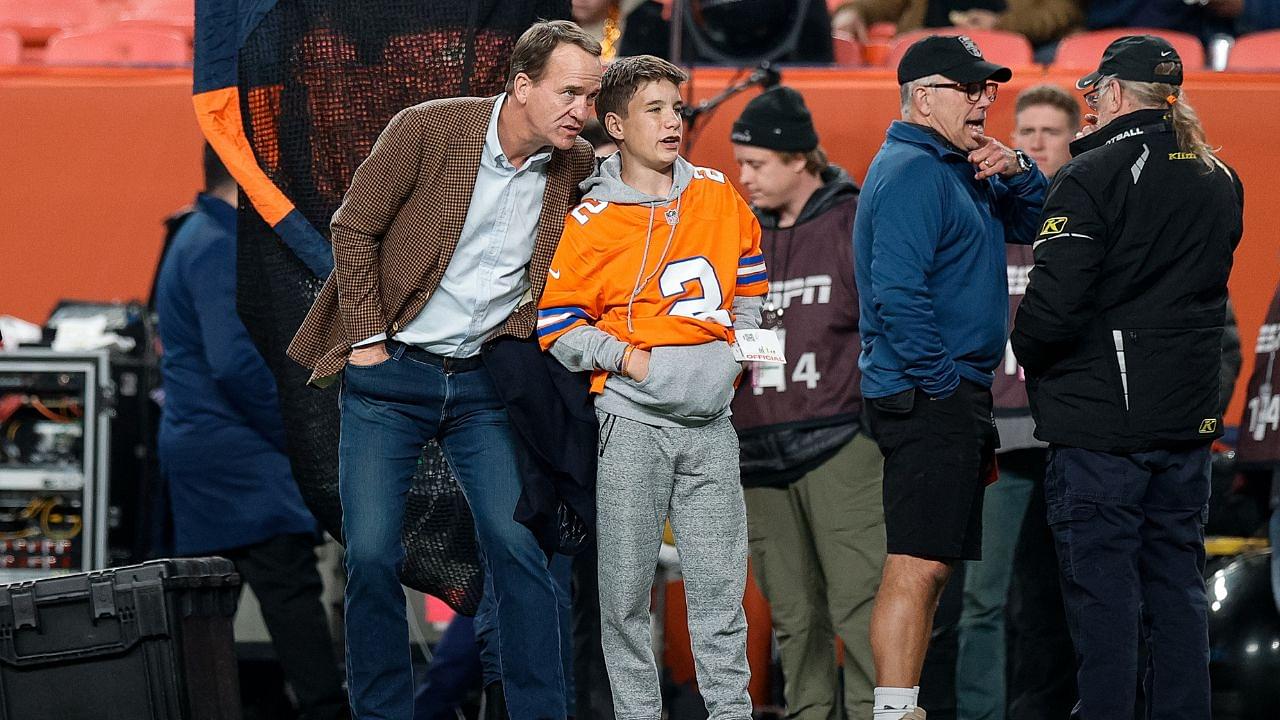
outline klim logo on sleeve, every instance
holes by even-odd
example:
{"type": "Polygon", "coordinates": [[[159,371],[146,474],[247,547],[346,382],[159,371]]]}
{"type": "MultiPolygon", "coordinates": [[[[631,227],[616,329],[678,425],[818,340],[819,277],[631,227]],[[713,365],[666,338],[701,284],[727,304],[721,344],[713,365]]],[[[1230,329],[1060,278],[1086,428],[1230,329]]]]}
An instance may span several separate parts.
{"type": "Polygon", "coordinates": [[[1045,220],[1040,235],[1054,234],[1063,232],[1067,223],[1068,217],[1053,217],[1045,220]]]}
{"type": "Polygon", "coordinates": [[[1200,434],[1210,434],[1216,431],[1218,422],[1216,418],[1207,418],[1202,420],[1199,431],[1200,434]]]}

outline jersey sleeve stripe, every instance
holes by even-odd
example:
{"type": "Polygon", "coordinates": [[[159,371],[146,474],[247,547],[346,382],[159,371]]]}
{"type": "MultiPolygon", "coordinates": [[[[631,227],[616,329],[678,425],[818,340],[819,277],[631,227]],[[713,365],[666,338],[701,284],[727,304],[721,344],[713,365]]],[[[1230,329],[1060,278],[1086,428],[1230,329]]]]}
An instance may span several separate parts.
{"type": "Polygon", "coordinates": [[[557,324],[563,321],[563,320],[575,317],[572,313],[561,313],[559,314],[540,317],[537,323],[539,327],[543,327],[557,324]]]}
{"type": "Polygon", "coordinates": [[[755,283],[767,281],[767,273],[763,272],[760,272],[755,274],[744,276],[739,276],[737,279],[737,285],[740,286],[753,284],[755,283]]]}
{"type": "Polygon", "coordinates": [[[586,324],[584,319],[576,316],[566,316],[564,320],[544,325],[540,323],[537,329],[537,334],[540,339],[559,333],[572,327],[578,324],[586,324]]]}
{"type": "Polygon", "coordinates": [[[764,272],[766,268],[765,263],[761,262],[748,266],[739,267],[737,271],[738,276],[752,275],[764,272]]]}
{"type": "Polygon", "coordinates": [[[540,323],[547,319],[554,318],[559,319],[571,315],[585,319],[590,319],[590,317],[584,309],[574,306],[564,306],[558,307],[542,308],[538,310],[538,314],[540,323]]]}
{"type": "Polygon", "coordinates": [[[756,264],[762,264],[765,260],[763,253],[755,255],[739,258],[739,266],[746,266],[756,264]]]}

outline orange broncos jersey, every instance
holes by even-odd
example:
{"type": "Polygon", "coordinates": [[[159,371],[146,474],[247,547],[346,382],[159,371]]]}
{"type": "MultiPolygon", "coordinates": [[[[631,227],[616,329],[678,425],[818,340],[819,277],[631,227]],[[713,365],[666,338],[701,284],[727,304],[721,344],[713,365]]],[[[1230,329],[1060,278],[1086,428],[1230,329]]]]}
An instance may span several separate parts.
{"type": "MultiPolygon", "coordinates": [[[[700,344],[716,340],[733,341],[731,309],[735,296],[764,296],[768,290],[767,275],[760,243],[761,230],[755,215],[721,172],[707,168],[695,168],[692,180],[678,199],[652,210],[646,206],[587,200],[570,212],[541,297],[537,333],[542,348],[549,348],[562,334],[581,324],[590,324],[638,348],[700,344]]],[[[593,379],[593,391],[602,390],[606,374],[600,371],[593,379]]]]}

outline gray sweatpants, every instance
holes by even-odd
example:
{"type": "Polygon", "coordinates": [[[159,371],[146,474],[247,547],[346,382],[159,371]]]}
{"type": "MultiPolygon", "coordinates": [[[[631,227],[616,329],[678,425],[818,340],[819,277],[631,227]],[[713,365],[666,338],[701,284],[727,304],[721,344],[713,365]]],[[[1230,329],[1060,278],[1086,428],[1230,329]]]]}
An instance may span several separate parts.
{"type": "Polygon", "coordinates": [[[654,427],[597,411],[601,429],[597,492],[600,598],[603,648],[618,720],[660,720],[661,700],[650,629],[650,595],[665,522],[669,516],[682,566],[688,610],[688,622],[699,689],[705,701],[710,720],[750,720],[753,708],[747,691],[750,674],[746,654],[747,625],[742,604],[747,574],[747,530],[745,508],[739,477],[738,437],[727,417],[697,428],[654,427]]]}

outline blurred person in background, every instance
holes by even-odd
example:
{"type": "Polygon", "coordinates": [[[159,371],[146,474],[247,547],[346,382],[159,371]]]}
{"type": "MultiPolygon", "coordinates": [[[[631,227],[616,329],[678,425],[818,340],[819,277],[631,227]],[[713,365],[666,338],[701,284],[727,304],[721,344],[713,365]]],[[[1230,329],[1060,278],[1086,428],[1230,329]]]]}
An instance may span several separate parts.
{"type": "MultiPolygon", "coordinates": [[[[970,720],[1002,720],[1006,714],[1006,696],[1010,709],[1034,695],[1036,716],[1065,718],[1075,700],[1070,638],[1066,628],[1052,542],[1043,513],[1043,479],[1046,444],[1033,437],[1034,428],[1023,375],[1007,342],[1003,361],[996,371],[993,387],[994,413],[1000,440],[998,455],[999,480],[987,489],[983,510],[983,560],[966,563],[956,679],[958,716],[970,720]],[[1007,644],[1005,626],[1011,580],[1023,588],[1022,602],[1012,608],[1014,623],[1021,621],[1007,644]],[[1038,564],[1015,568],[1015,557],[1036,549],[1038,564]],[[1031,549],[1021,547],[1023,532],[1041,541],[1031,549]],[[1036,494],[1039,513],[1026,513],[1031,496],[1036,494]],[[1012,645],[1013,653],[1006,663],[1006,647],[1012,645]],[[1013,677],[1006,694],[1006,671],[1013,677]]],[[[1056,85],[1038,85],[1022,91],[1016,101],[1012,146],[1027,153],[1050,179],[1070,158],[1069,144],[1080,124],[1080,109],[1074,97],[1056,85]]],[[[1027,276],[1034,261],[1031,245],[1006,245],[1010,323],[1026,288],[1027,276]]]]}
{"type": "Polygon", "coordinates": [[[1229,20],[1234,23],[1234,33],[1238,35],[1254,32],[1280,28],[1280,0],[1202,0],[1207,13],[1215,17],[1229,20]]]}
{"type": "MultiPolygon", "coordinates": [[[[598,573],[598,550],[594,539],[572,558],[572,631],[573,661],[575,672],[577,717],[595,720],[614,720],[614,710],[612,693],[605,667],[602,643],[598,573]]],[[[591,143],[598,164],[618,151],[618,146],[597,118],[591,118],[584,126],[580,136],[591,143]]]]}
{"type": "Polygon", "coordinates": [[[1192,34],[1205,41],[1218,34],[1234,35],[1280,27],[1280,3],[1276,0],[1111,0],[1107,2],[1093,2],[1089,4],[1086,25],[1088,30],[1134,27],[1172,30],[1192,34]]]}
{"type": "Polygon", "coordinates": [[[859,346],[857,290],[853,280],[852,234],[859,189],[842,169],[829,164],[801,94],[782,85],[754,97],[734,124],[731,137],[742,185],[762,226],[762,250],[774,276],[765,306],[765,325],[782,338],[787,364],[752,364],[734,399],[732,420],[739,433],[752,568],[770,607],[785,684],[786,717],[801,720],[834,720],[870,716],[875,671],[869,642],[870,616],[885,554],[884,519],[881,499],[882,457],[860,421],[861,397],[855,347],[859,346]],[[835,661],[835,637],[844,641],[843,698],[835,661]]]}
{"type": "Polygon", "coordinates": [[[305,506],[290,467],[275,380],[236,312],[237,185],[213,150],[206,143],[204,153],[205,190],[197,196],[195,212],[179,227],[162,261],[155,291],[159,333],[164,350],[161,367],[165,397],[157,443],[161,467],[170,489],[176,552],[181,555],[221,555],[230,559],[258,599],[266,626],[303,720],[327,720],[347,717],[347,703],[321,598],[322,582],[316,566],[315,546],[321,541],[317,522],[305,506]]]}
{"type": "Polygon", "coordinates": [[[898,34],[924,28],[940,28],[953,27],[964,30],[998,30],[1023,34],[1035,48],[1051,45],[1083,24],[1084,11],[1080,0],[942,0],[851,0],[837,7],[833,15],[833,31],[849,35],[864,43],[868,41],[868,27],[877,22],[894,22],[898,34]]]}
{"type": "MultiPolygon", "coordinates": [[[[693,32],[686,27],[683,38],[681,63],[687,64],[722,64],[714,55],[728,56],[741,65],[765,59],[796,64],[831,64],[834,59],[828,10],[825,0],[684,0],[696,20],[693,32]],[[798,39],[794,47],[784,48],[780,46],[795,23],[800,23],[798,39]]],[[[620,51],[622,55],[650,54],[670,60],[670,7],[654,0],[648,0],[635,9],[629,16],[620,51]]]]}
{"type": "Polygon", "coordinates": [[[606,63],[611,61],[617,56],[628,15],[645,0],[572,0],[572,16],[574,21],[586,32],[600,42],[602,50],[601,59],[606,63]]]}

